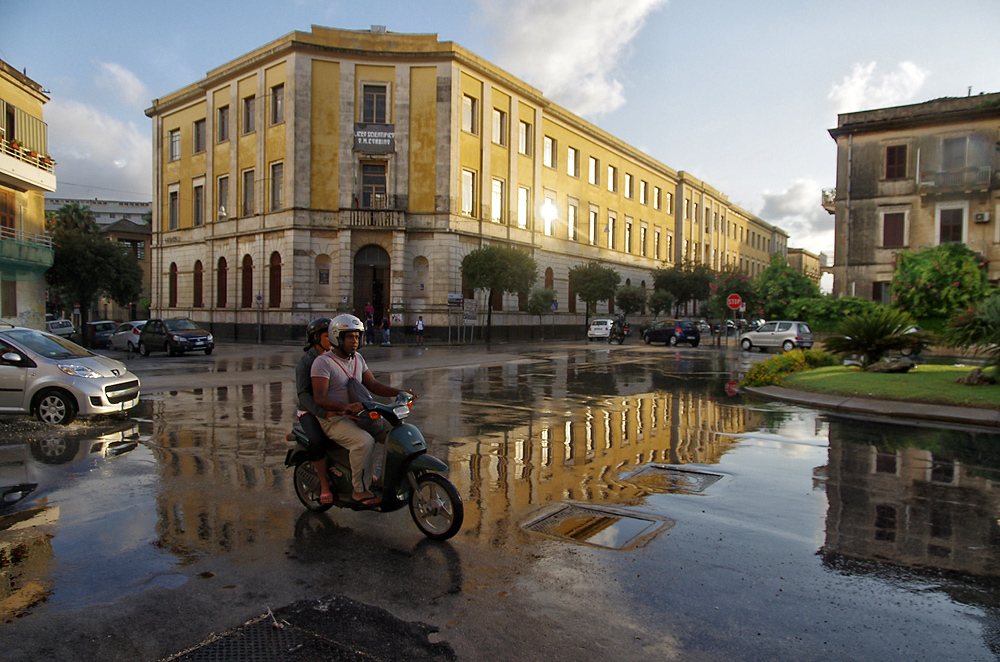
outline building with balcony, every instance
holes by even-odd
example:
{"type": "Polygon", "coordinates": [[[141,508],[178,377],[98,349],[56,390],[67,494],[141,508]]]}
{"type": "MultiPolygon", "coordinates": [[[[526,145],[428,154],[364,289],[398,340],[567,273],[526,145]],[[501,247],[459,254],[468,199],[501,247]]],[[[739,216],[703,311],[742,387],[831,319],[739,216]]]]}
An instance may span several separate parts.
{"type": "Polygon", "coordinates": [[[45,329],[45,282],[43,276],[53,263],[54,253],[51,240],[45,231],[44,193],[54,191],[56,186],[53,161],[48,152],[47,127],[43,120],[43,106],[48,100],[41,86],[5,62],[0,61],[0,322],[45,329]]]}
{"type": "Polygon", "coordinates": [[[790,266],[807,277],[819,286],[822,274],[822,257],[802,248],[787,248],[787,259],[790,266]]]}
{"type": "MultiPolygon", "coordinates": [[[[539,285],[557,291],[554,329],[582,328],[585,306],[568,286],[569,269],[596,260],[621,272],[622,282],[652,288],[652,270],[691,260],[720,268],[733,264],[754,276],[768,265],[773,252],[786,253],[787,233],[735,205],[707,183],[661,163],[546,99],[540,91],[457,45],[430,35],[393,34],[375,26],[369,32],[313,27],[311,32],[294,32],[208,72],[205,78],[153,102],[154,185],[152,251],[152,314],[190,317],[208,325],[221,339],[296,338],[310,318],[343,310],[360,316],[367,302],[408,328],[422,315],[429,335],[446,335],[456,295],[480,299],[479,312],[485,311],[486,298],[463,285],[460,267],[463,256],[489,243],[515,246],[531,254],[539,265],[539,285]]],[[[516,294],[492,300],[494,332],[527,333],[534,321],[516,294]]]]}
{"type": "Polygon", "coordinates": [[[895,254],[952,242],[963,243],[987,259],[989,280],[1000,281],[1000,190],[996,173],[1000,156],[1000,92],[960,98],[946,98],[910,105],[838,115],[838,126],[829,132],[838,145],[836,191],[823,191],[823,207],[835,214],[834,296],[854,295],[888,303],[895,254]]]}

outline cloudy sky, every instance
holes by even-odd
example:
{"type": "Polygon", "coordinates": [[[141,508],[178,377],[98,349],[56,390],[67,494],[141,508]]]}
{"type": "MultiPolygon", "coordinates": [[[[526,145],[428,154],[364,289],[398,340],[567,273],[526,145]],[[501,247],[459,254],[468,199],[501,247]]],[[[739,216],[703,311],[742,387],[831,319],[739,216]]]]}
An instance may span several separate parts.
{"type": "Polygon", "coordinates": [[[41,84],[52,98],[45,108],[50,150],[57,161],[58,196],[151,201],[151,123],[142,112],[155,99],[200,79],[209,70],[294,30],[308,31],[313,24],[354,30],[382,24],[394,32],[436,33],[496,63],[542,90],[547,96],[674,169],[688,171],[728,195],[735,203],[790,232],[792,246],[833,254],[833,220],[820,206],[820,189],[835,186],[835,147],[826,130],[836,125],[837,113],[1000,90],[1000,71],[994,53],[1000,14],[999,0],[798,0],[296,0],[173,0],[167,4],[125,0],[1,0],[0,58],[41,84]]]}

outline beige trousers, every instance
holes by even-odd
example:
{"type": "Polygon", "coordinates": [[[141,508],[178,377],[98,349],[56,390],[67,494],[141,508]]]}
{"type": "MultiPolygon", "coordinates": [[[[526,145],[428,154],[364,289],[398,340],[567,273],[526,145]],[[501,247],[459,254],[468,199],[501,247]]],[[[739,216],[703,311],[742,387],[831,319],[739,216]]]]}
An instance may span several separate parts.
{"type": "Polygon", "coordinates": [[[320,423],[326,435],[335,442],[349,451],[353,488],[355,492],[365,492],[373,476],[374,460],[373,451],[375,442],[371,434],[360,428],[353,419],[345,416],[335,416],[330,418],[320,419],[320,423]]]}

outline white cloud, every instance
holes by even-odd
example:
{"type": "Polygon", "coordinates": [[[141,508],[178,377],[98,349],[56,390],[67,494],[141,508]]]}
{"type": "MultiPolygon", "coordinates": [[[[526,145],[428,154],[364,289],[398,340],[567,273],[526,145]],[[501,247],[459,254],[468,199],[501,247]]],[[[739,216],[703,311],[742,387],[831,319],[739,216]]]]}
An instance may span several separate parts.
{"type": "Polygon", "coordinates": [[[821,186],[811,179],[799,179],[792,183],[787,189],[780,193],[763,192],[764,206],[757,215],[766,221],[781,228],[789,233],[789,246],[803,248],[817,254],[823,252],[832,258],[834,243],[834,219],[821,205],[821,186]]]}
{"type": "Polygon", "coordinates": [[[95,79],[95,86],[99,89],[107,91],[110,95],[132,109],[142,111],[151,105],[152,95],[147,87],[136,75],[126,68],[116,63],[98,62],[99,71],[95,79]]]}
{"type": "Polygon", "coordinates": [[[856,63],[851,74],[844,77],[842,84],[833,84],[828,97],[834,103],[837,113],[842,113],[881,108],[899,105],[912,100],[930,73],[912,62],[906,61],[900,63],[895,71],[876,76],[877,63],[873,61],[867,64],[856,63]]]}
{"type": "Polygon", "coordinates": [[[617,0],[513,0],[503,3],[480,0],[479,4],[492,30],[496,47],[496,60],[502,66],[537,87],[548,97],[583,116],[593,116],[613,111],[625,103],[623,84],[614,76],[631,40],[640,32],[649,13],[667,4],[668,0],[630,0],[624,3],[617,0]]]}
{"type": "Polygon", "coordinates": [[[152,157],[150,129],[116,119],[97,109],[76,101],[55,98],[45,105],[45,118],[49,128],[49,149],[56,162],[57,196],[68,197],[139,200],[151,201],[152,169],[152,157]]]}

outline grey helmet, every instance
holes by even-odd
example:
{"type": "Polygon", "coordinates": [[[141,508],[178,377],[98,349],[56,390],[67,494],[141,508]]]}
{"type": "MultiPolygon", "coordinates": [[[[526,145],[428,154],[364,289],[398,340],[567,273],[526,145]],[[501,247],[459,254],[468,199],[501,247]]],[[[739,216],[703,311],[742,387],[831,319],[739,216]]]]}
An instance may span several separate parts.
{"type": "Polygon", "coordinates": [[[346,332],[356,331],[360,334],[364,334],[364,324],[358,318],[353,315],[347,314],[341,314],[336,316],[330,321],[328,335],[330,342],[333,347],[342,349],[343,334],[346,332]]]}

